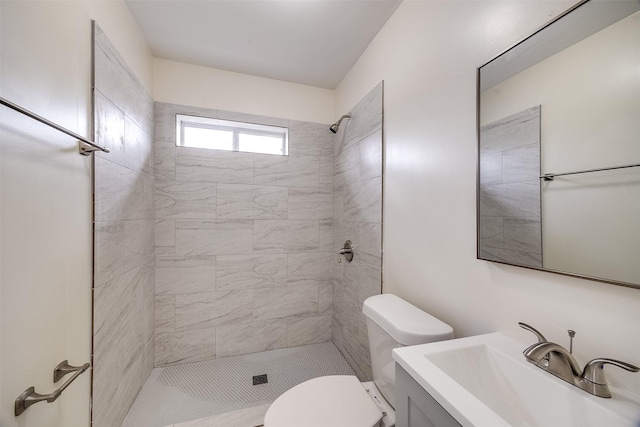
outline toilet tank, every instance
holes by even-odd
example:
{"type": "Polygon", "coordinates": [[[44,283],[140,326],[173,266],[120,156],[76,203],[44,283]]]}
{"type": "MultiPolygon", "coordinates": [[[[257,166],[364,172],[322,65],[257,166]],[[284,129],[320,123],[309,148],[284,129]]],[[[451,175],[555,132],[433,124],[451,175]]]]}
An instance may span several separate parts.
{"type": "Polygon", "coordinates": [[[383,294],[370,297],[363,303],[363,313],[366,317],[372,368],[373,380],[380,391],[391,406],[395,408],[395,367],[392,352],[393,348],[411,345],[421,344],[454,338],[452,327],[396,296],[391,294],[383,294]]]}

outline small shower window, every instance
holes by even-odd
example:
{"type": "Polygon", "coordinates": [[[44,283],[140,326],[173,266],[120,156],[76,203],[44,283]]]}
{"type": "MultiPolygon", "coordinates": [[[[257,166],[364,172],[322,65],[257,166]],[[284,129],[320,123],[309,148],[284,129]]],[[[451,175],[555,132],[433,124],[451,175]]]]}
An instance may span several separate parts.
{"type": "Polygon", "coordinates": [[[287,155],[288,151],[288,128],[257,124],[178,114],[176,118],[176,145],[182,147],[205,148],[219,150],[248,152],[264,154],[287,155]]]}

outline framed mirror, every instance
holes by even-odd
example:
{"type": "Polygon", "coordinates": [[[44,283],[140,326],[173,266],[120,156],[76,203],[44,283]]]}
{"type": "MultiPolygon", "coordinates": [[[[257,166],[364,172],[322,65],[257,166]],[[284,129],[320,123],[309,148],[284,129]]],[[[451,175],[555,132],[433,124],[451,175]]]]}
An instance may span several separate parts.
{"type": "Polygon", "coordinates": [[[620,285],[640,288],[640,0],[603,1],[585,0],[479,68],[477,89],[478,115],[477,255],[479,259],[575,276],[620,285]]]}

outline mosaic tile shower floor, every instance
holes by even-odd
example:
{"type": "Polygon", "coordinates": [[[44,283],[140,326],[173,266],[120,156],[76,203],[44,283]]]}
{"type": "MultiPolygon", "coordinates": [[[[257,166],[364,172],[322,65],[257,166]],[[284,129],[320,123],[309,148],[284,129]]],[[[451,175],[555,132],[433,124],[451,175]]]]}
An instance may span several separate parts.
{"type": "Polygon", "coordinates": [[[160,427],[176,425],[182,427],[184,422],[198,419],[183,426],[214,426],[254,427],[257,419],[261,419],[269,404],[287,390],[309,379],[326,375],[355,375],[353,371],[332,342],[273,350],[200,362],[156,368],[143,387],[121,427],[160,427]],[[268,384],[252,385],[252,376],[267,373],[268,384]],[[241,411],[248,408],[256,408],[251,411],[241,411]]]}

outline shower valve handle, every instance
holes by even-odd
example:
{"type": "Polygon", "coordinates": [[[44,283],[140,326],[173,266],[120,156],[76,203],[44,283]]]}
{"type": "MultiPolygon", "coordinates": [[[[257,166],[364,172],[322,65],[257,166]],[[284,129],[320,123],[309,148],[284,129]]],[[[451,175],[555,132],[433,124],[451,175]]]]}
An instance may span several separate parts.
{"type": "Polygon", "coordinates": [[[343,247],[338,252],[338,262],[341,263],[342,261],[342,257],[344,257],[347,262],[351,262],[353,260],[354,250],[355,247],[352,244],[350,240],[346,240],[343,247]]]}

